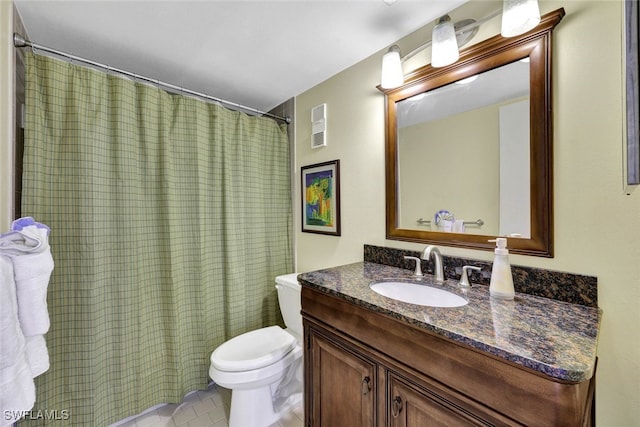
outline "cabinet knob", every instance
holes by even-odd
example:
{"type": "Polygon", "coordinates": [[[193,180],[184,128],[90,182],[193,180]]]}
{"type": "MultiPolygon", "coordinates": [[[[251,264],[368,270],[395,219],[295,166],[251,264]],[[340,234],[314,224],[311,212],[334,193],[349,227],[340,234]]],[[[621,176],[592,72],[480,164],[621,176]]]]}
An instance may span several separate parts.
{"type": "Polygon", "coordinates": [[[395,397],[392,404],[392,414],[394,418],[397,417],[402,410],[403,404],[403,402],[400,396],[395,396],[395,397]]]}
{"type": "Polygon", "coordinates": [[[363,378],[362,383],[362,393],[363,395],[367,395],[371,389],[370,382],[370,378],[371,377],[367,376],[363,378]]]}

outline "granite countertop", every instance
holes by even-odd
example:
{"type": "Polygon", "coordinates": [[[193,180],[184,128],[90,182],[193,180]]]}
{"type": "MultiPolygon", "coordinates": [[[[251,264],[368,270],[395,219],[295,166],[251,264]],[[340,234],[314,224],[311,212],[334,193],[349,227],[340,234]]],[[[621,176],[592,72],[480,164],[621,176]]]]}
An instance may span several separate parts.
{"type": "Polygon", "coordinates": [[[457,287],[457,281],[449,280],[441,284],[436,284],[430,274],[418,279],[409,270],[368,262],[360,262],[347,265],[300,274],[298,278],[302,285],[333,295],[363,307],[395,318],[449,339],[534,370],[562,381],[579,382],[590,379],[594,373],[599,324],[602,314],[599,309],[525,294],[517,293],[513,301],[498,300],[490,298],[488,286],[476,285],[464,290],[457,287]],[[443,308],[414,305],[387,298],[369,289],[370,283],[386,280],[418,282],[453,292],[469,300],[468,304],[461,307],[443,308]]]}

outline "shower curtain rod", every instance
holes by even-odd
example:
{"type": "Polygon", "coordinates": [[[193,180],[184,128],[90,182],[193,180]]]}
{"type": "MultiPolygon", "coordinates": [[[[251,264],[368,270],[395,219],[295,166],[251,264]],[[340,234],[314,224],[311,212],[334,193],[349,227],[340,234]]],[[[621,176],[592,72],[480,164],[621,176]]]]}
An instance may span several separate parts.
{"type": "Polygon", "coordinates": [[[18,48],[29,47],[60,56],[76,61],[129,77],[135,80],[141,80],[157,86],[192,95],[204,99],[258,114],[283,121],[289,125],[292,118],[280,116],[236,103],[218,98],[191,90],[182,88],[172,84],[153,79],[87,59],[31,42],[15,32],[13,37],[14,47],[18,48]]]}

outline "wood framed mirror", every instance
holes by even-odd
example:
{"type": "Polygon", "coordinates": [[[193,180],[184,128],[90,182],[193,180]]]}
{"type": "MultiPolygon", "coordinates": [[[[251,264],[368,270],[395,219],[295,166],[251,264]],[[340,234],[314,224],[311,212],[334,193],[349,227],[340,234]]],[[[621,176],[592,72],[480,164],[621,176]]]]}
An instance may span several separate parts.
{"type": "Polygon", "coordinates": [[[538,27],[520,36],[507,38],[498,35],[461,51],[459,60],[451,65],[437,69],[427,65],[407,75],[403,86],[392,89],[379,89],[385,94],[386,110],[385,160],[386,176],[386,239],[486,250],[492,250],[496,245],[487,241],[498,236],[508,236],[508,249],[513,253],[545,257],[553,257],[552,120],[552,31],[565,15],[563,8],[543,16],[538,27]]]}

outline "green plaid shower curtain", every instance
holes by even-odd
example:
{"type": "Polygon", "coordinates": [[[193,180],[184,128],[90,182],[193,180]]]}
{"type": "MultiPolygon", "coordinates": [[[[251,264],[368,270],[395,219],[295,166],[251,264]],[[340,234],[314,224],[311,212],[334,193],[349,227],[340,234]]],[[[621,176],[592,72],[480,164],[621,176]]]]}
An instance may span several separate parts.
{"type": "MultiPolygon", "coordinates": [[[[280,321],[273,278],[291,271],[293,263],[290,161],[286,127],[269,119],[250,116],[185,96],[171,94],[154,87],[40,55],[27,54],[26,115],[22,213],[49,225],[55,268],[49,287],[48,304],[52,327],[46,337],[52,368],[36,380],[37,401],[34,410],[67,411],[69,419],[50,422],[54,425],[104,426],[163,402],[179,402],[188,391],[207,386],[209,357],[215,346],[240,333],[280,321]]],[[[44,419],[25,421],[28,425],[43,425],[44,419]]]]}

